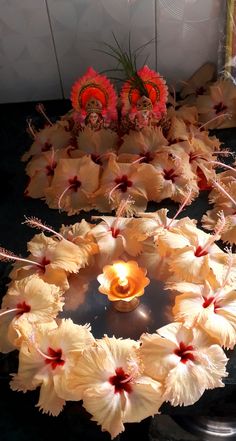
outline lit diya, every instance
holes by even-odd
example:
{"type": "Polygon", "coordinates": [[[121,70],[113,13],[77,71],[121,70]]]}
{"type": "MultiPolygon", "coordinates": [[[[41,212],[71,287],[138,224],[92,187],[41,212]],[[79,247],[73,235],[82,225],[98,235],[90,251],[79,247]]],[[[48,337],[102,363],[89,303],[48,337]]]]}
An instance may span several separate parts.
{"type": "Polygon", "coordinates": [[[139,297],[143,295],[145,287],[151,282],[146,276],[147,270],[138,266],[137,262],[133,261],[124,262],[122,261],[118,261],[110,265],[106,265],[103,269],[103,273],[98,276],[97,279],[100,284],[98,291],[108,296],[108,299],[114,303],[113,305],[115,309],[121,312],[129,312],[133,310],[138,306],[140,301],[139,297]]]}

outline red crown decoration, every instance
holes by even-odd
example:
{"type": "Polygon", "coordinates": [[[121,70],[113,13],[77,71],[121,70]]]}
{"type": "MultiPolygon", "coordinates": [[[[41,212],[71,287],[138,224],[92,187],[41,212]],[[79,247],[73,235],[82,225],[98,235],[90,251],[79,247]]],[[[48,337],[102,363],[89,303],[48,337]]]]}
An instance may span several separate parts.
{"type": "Polygon", "coordinates": [[[158,73],[150,69],[146,65],[137,72],[137,74],[141,79],[146,90],[146,96],[142,95],[138,89],[133,85],[132,80],[128,80],[124,85],[121,92],[122,110],[122,116],[128,116],[132,121],[137,117],[142,119],[148,116],[155,120],[160,120],[166,112],[166,103],[168,95],[168,90],[164,78],[158,73]]]}
{"type": "Polygon", "coordinates": [[[91,114],[96,114],[99,120],[104,122],[106,124],[117,120],[117,112],[116,108],[117,104],[117,95],[110,81],[104,76],[97,73],[94,69],[90,67],[85,74],[73,84],[71,92],[71,100],[73,108],[78,112],[77,116],[80,122],[93,125],[96,121],[91,120],[91,114]]]}

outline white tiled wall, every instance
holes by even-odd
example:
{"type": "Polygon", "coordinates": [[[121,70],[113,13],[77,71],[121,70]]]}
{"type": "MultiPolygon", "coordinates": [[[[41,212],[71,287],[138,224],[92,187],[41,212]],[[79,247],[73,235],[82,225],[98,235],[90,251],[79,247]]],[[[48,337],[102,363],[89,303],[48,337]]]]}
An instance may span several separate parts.
{"type": "Polygon", "coordinates": [[[155,0],[132,0],[134,1],[121,0],[48,0],[48,3],[58,55],[62,78],[66,96],[68,96],[73,81],[84,72],[91,65],[99,71],[113,67],[113,60],[106,55],[96,51],[99,48],[104,48],[103,42],[114,44],[112,33],[113,31],[122,45],[127,46],[128,37],[130,31],[132,38],[133,46],[138,47],[152,39],[150,65],[155,67],[155,0]]]}
{"type": "Polygon", "coordinates": [[[181,79],[185,79],[198,67],[206,61],[216,61],[219,32],[219,23],[225,0],[0,0],[0,102],[7,102],[61,98],[63,94],[69,96],[70,87],[74,80],[85,72],[89,65],[100,71],[114,66],[112,59],[96,50],[103,42],[112,43],[112,30],[123,46],[127,47],[129,32],[132,36],[132,47],[136,48],[150,40],[153,42],[144,50],[139,62],[142,62],[146,54],[150,53],[148,64],[153,68],[157,67],[160,72],[167,77],[170,83],[175,84],[181,79]]]}
{"type": "Polygon", "coordinates": [[[158,36],[157,37],[157,67],[163,75],[167,77],[169,83],[178,86],[178,81],[186,79],[198,68],[207,61],[217,62],[217,52],[219,40],[219,28],[224,17],[224,0],[157,0],[157,18],[156,23],[158,36]]]}
{"type": "Polygon", "coordinates": [[[46,7],[44,0],[0,0],[0,102],[8,102],[50,99],[61,97],[61,91],[59,83],[58,71],[53,47],[46,7]]]}

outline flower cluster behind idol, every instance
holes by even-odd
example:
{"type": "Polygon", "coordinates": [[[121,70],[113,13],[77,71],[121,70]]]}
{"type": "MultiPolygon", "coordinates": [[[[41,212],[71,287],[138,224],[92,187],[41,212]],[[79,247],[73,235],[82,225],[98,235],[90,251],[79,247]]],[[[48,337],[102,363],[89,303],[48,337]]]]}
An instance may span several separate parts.
{"type": "Polygon", "coordinates": [[[224,386],[227,360],[224,349],[233,349],[236,343],[236,258],[232,250],[222,250],[217,244],[220,239],[232,245],[236,242],[235,168],[232,164],[225,166],[228,170],[217,174],[215,170],[223,165],[217,157],[231,155],[226,149],[222,149],[219,140],[208,133],[208,128],[232,126],[235,122],[236,87],[226,80],[219,80],[213,84],[213,68],[208,64],[186,84],[180,93],[181,100],[177,104],[175,96],[171,96],[166,109],[167,89],[162,77],[145,66],[137,74],[136,83],[130,79],[123,86],[117,114],[117,97],[110,80],[91,69],[73,85],[71,98],[73,109],[53,125],[40,104],[37,109],[48,119],[48,126],[37,132],[29,122],[29,129],[34,139],[31,149],[23,158],[28,161],[26,170],[30,178],[26,194],[34,198],[44,198],[50,207],[66,211],[70,215],[94,208],[101,212],[117,211],[115,216],[97,216],[89,222],[83,220],[55,231],[35,218],[25,219],[27,224],[40,230],[27,245],[28,257],[20,257],[4,249],[0,250],[1,260],[16,261],[10,274],[11,281],[3,299],[0,314],[0,351],[5,353],[19,349],[19,366],[10,383],[12,390],[25,392],[39,388],[39,400],[37,405],[42,411],[57,416],[67,400],[83,401],[83,405],[97,423],[114,438],[123,431],[125,422],[138,422],[147,417],[158,413],[163,402],[170,402],[173,406],[194,404],[206,390],[224,386]],[[143,333],[138,341],[106,336],[96,340],[89,325],[77,325],[70,319],[59,318],[68,297],[73,309],[85,300],[90,280],[102,272],[105,265],[129,261],[135,262],[147,271],[148,277],[164,281],[166,289],[174,294],[173,322],[159,329],[154,334],[143,333]],[[204,226],[212,231],[208,234],[196,226],[196,221],[187,217],[179,218],[179,214],[201,191],[210,190],[210,199],[215,205],[203,218],[204,226]],[[170,219],[167,208],[145,214],[148,200],[158,202],[167,197],[181,204],[175,216],[170,219]],[[79,301],[75,296],[75,291],[80,292],[79,301]]]}
{"type": "MultiPolygon", "coordinates": [[[[217,172],[225,158],[232,159],[231,154],[227,148],[223,148],[217,137],[209,134],[209,129],[219,127],[230,127],[236,125],[236,86],[229,81],[223,79],[213,82],[214,73],[212,65],[206,65],[190,79],[180,93],[180,101],[170,94],[167,103],[167,89],[164,79],[157,73],[145,66],[137,72],[141,85],[137,81],[133,84],[132,79],[127,80],[122,87],[119,103],[114,87],[106,77],[89,68],[86,74],[73,85],[71,95],[72,109],[54,124],[48,118],[42,105],[38,105],[37,109],[46,118],[47,126],[38,132],[29,121],[29,129],[34,141],[29,151],[23,156],[23,160],[29,160],[26,167],[29,182],[25,192],[26,196],[44,199],[50,208],[66,211],[69,216],[94,209],[102,213],[107,213],[117,209],[121,202],[131,198],[134,203],[132,208],[134,213],[146,210],[148,201],[159,202],[168,198],[181,204],[190,190],[189,204],[198,196],[200,191],[213,189],[223,197],[221,178],[217,172]]],[[[234,163],[226,176],[231,198],[232,212],[236,207],[231,183],[235,180],[234,163]]],[[[216,218],[214,212],[210,216],[207,228],[214,226],[216,218]]],[[[228,239],[228,234],[226,241],[235,242],[235,237],[228,239]]],[[[227,203],[222,203],[221,209],[226,209],[227,203]]]]}

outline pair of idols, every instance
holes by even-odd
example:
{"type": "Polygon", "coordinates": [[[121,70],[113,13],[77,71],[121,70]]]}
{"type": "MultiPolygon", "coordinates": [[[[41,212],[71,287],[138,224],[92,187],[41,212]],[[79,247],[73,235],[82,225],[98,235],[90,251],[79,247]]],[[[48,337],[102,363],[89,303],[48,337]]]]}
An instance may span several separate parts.
{"type": "Polygon", "coordinates": [[[115,128],[117,124],[119,109],[123,124],[137,130],[147,126],[156,125],[162,119],[166,112],[166,105],[168,93],[167,87],[164,79],[156,72],[145,66],[137,72],[142,81],[143,89],[141,90],[130,80],[126,81],[122,88],[119,101],[114,87],[106,76],[99,74],[90,67],[84,76],[77,80],[72,87],[71,96],[72,105],[74,110],[74,119],[81,128],[87,126],[94,130],[99,130],[102,128],[115,128]]]}

